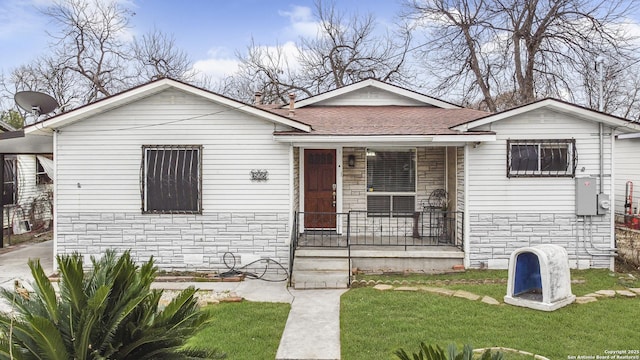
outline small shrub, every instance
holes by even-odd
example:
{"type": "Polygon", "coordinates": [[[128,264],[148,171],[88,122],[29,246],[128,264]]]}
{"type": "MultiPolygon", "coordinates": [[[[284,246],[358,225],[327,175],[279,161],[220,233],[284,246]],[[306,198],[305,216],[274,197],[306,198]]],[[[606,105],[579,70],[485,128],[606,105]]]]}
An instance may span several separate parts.
{"type": "MultiPolygon", "coordinates": [[[[473,348],[468,344],[464,345],[462,353],[459,353],[455,344],[450,344],[447,349],[447,353],[439,346],[434,347],[431,345],[427,345],[423,342],[421,342],[419,352],[413,353],[411,357],[408,355],[404,349],[400,349],[395,352],[395,355],[401,360],[474,360],[474,355],[473,348]]],[[[488,348],[481,356],[480,360],[503,360],[503,353],[497,352],[492,354],[488,348]]]]}
{"type": "Polygon", "coordinates": [[[56,295],[54,288],[38,261],[28,261],[34,280],[32,294],[17,284],[14,291],[0,289],[0,296],[13,306],[14,314],[0,314],[0,353],[0,359],[189,359],[215,356],[213,352],[198,352],[184,348],[185,341],[211,317],[207,313],[199,310],[194,294],[196,290],[192,287],[182,291],[164,310],[158,307],[162,291],[150,289],[157,271],[152,259],[138,267],[134,264],[128,251],[118,258],[113,250],[108,252],[99,260],[92,258],[92,269],[85,274],[82,256],[78,254],[57,256],[60,273],[60,295],[56,295]]]}

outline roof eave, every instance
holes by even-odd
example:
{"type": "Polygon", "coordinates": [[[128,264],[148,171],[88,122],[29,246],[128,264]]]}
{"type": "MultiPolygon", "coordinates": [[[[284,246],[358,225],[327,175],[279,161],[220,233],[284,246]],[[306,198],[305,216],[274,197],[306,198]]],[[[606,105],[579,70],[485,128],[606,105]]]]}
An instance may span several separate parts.
{"type": "Polygon", "coordinates": [[[481,126],[522,114],[542,108],[547,108],[556,111],[577,116],[590,121],[599,122],[617,128],[622,131],[631,132],[640,131],[640,124],[635,123],[618,117],[554,99],[545,99],[533,103],[487,116],[452,127],[451,130],[466,132],[481,126]]]}
{"type": "Polygon", "coordinates": [[[373,79],[367,79],[365,80],[317,95],[295,102],[294,107],[299,108],[311,105],[347,93],[369,86],[384,90],[404,96],[420,102],[440,108],[449,109],[459,109],[463,107],[457,105],[406,89],[377,80],[373,79]]]}
{"type": "Polygon", "coordinates": [[[263,118],[301,131],[308,132],[312,130],[311,126],[268,111],[227,98],[205,90],[177,81],[166,78],[143,85],[88,105],[54,117],[32,125],[25,127],[25,133],[29,133],[41,131],[50,132],[86,118],[105,112],[155,94],[170,88],[175,88],[233,108],[239,111],[263,118]]]}

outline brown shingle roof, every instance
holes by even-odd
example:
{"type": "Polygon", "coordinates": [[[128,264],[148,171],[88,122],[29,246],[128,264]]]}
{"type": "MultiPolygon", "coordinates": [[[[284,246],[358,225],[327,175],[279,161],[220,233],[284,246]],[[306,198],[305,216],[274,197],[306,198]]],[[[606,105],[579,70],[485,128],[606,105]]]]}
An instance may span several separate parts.
{"type": "MultiPolygon", "coordinates": [[[[489,115],[487,112],[469,109],[445,109],[428,106],[311,106],[295,109],[294,115],[291,119],[310,125],[313,129],[309,135],[365,135],[442,135],[461,134],[449,128],[457,125],[489,115]]],[[[268,105],[261,108],[287,117],[288,109],[268,109],[268,105]]],[[[302,132],[278,132],[279,135],[293,134],[300,135],[302,132]]]]}

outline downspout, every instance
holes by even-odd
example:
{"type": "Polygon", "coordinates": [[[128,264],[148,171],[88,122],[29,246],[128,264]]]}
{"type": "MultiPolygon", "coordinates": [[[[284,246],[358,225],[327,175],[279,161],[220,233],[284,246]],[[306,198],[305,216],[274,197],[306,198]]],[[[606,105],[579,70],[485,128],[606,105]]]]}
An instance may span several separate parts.
{"type": "Polygon", "coordinates": [[[470,234],[469,197],[469,145],[467,142],[464,147],[464,156],[463,163],[464,168],[463,172],[464,180],[464,203],[463,210],[464,208],[463,222],[464,234],[463,239],[464,265],[466,269],[470,268],[470,234]]]}
{"type": "MultiPolygon", "coordinates": [[[[599,165],[600,178],[599,193],[603,193],[604,171],[604,144],[603,123],[599,121],[599,154],[600,158],[599,165]]],[[[598,110],[601,114],[604,108],[603,99],[603,80],[604,82],[603,73],[603,64],[604,60],[600,57],[596,60],[598,61],[599,83],[599,101],[598,110]]]]}
{"type": "Polygon", "coordinates": [[[58,269],[57,266],[57,261],[55,261],[57,253],[58,235],[58,207],[59,181],[57,176],[58,174],[58,161],[57,144],[58,130],[53,130],[53,177],[53,229],[53,273],[56,273],[58,269]]]}
{"type": "MultiPolygon", "coordinates": [[[[615,136],[614,131],[615,130],[611,129],[610,138],[610,164],[611,169],[610,186],[610,199],[611,203],[610,218],[610,248],[617,248],[615,232],[615,179],[615,169],[614,165],[615,157],[615,136]]],[[[615,261],[612,256],[610,264],[610,271],[614,272],[615,268],[615,261]]]]}

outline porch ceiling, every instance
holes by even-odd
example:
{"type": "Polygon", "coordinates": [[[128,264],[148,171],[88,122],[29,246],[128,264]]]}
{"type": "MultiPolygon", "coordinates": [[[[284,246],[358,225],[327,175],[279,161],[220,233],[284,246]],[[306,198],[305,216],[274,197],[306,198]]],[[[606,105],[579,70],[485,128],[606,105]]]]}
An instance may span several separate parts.
{"type": "Polygon", "coordinates": [[[17,131],[0,133],[0,153],[5,154],[36,154],[43,153],[45,154],[53,152],[53,139],[51,135],[37,135],[35,134],[25,135],[23,130],[19,130],[17,131]]]}

